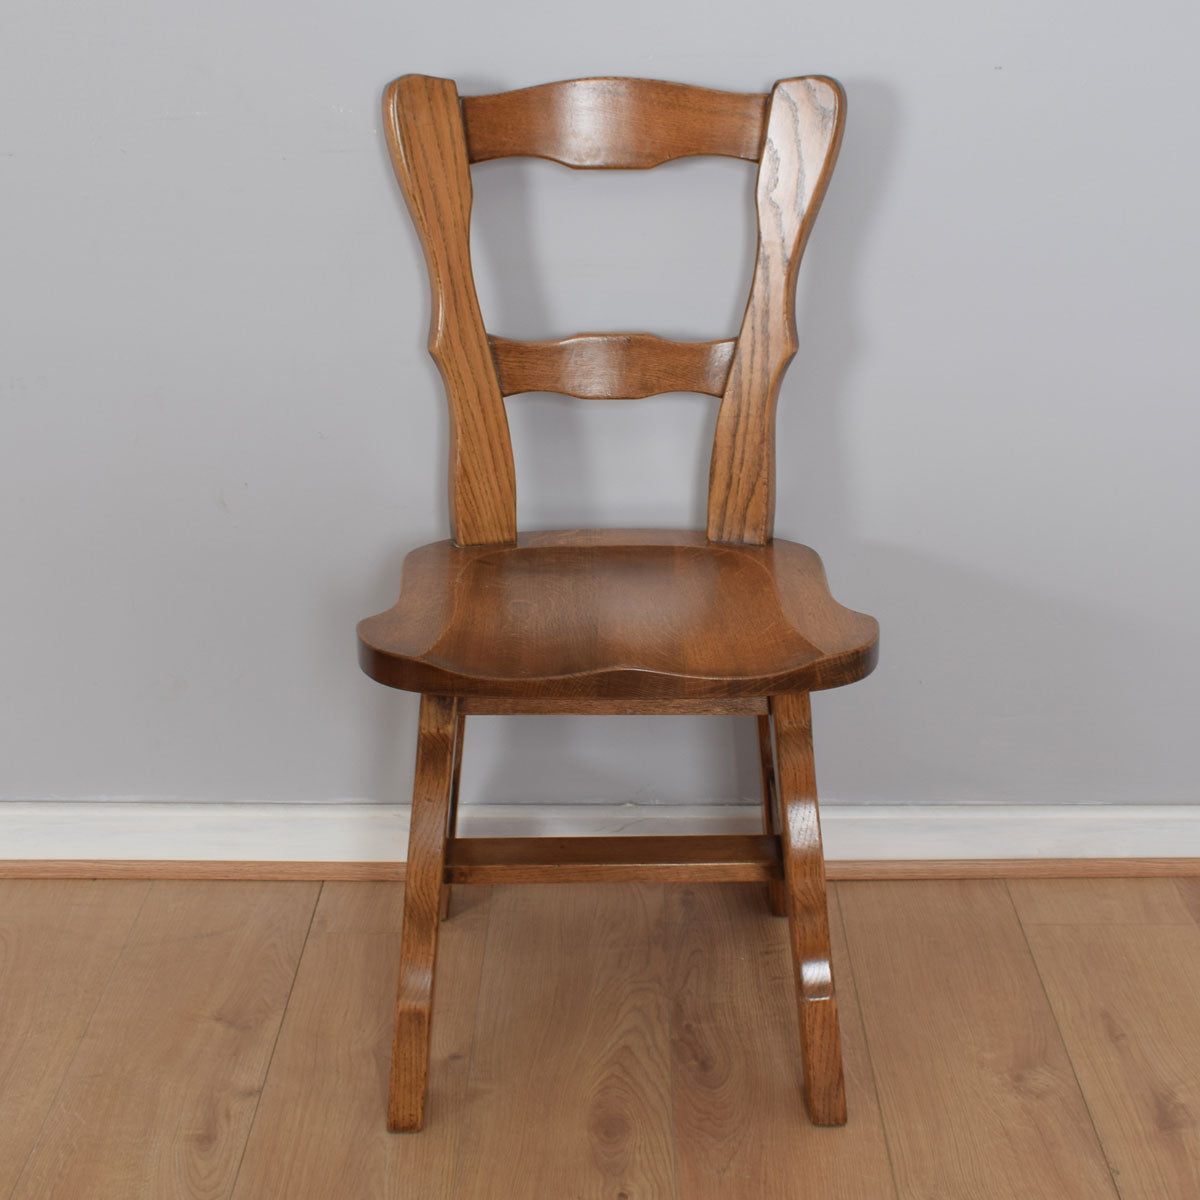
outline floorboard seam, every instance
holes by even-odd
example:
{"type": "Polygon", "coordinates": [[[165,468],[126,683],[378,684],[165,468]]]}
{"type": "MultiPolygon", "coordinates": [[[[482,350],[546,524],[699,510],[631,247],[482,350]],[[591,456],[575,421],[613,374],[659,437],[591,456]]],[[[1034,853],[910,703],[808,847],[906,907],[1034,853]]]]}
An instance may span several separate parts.
{"type": "Polygon", "coordinates": [[[243,1144],[227,1195],[231,1200],[236,1193],[238,1183],[261,1103],[268,1081],[283,1027],[294,991],[300,968],[304,958],[315,917],[323,892],[325,884],[321,882],[314,899],[306,932],[297,957],[289,990],[282,1009],[270,1053],[262,1077],[255,1103],[243,1144]]]}
{"type": "Polygon", "coordinates": [[[1195,908],[1187,895],[1185,886],[1186,878],[1176,878],[1173,882],[1177,893],[1181,902],[1188,913],[1193,923],[1200,929],[1200,909],[1195,908]]]}
{"type": "Polygon", "coordinates": [[[671,887],[679,885],[658,884],[661,891],[661,912],[660,933],[665,1001],[667,1070],[668,1090],[670,1109],[671,1158],[672,1170],[672,1195],[675,1200],[679,1200],[679,1143],[677,1127],[675,1052],[675,980],[673,966],[673,950],[671,939],[675,926],[672,916],[673,910],[671,887]]]}
{"type": "Polygon", "coordinates": [[[1027,931],[1009,884],[1005,880],[1005,891],[1022,934],[1022,938],[1037,976],[1044,997],[1071,1069],[1073,1078],[1088,1115],[1090,1125],[1110,1176],[1117,1200],[1124,1200],[1118,1175],[1096,1123],[1087,1094],[1081,1084],[1071,1051],[1046,985],[1039,963],[1030,943],[1027,931]]]}
{"type": "Polygon", "coordinates": [[[842,885],[834,883],[833,890],[837,900],[838,920],[841,926],[846,951],[846,963],[862,1030],[876,1103],[893,1185],[893,1195],[898,1200],[901,1195],[900,1183],[896,1169],[888,1127],[880,1095],[878,1079],[870,1044],[866,1015],[858,989],[853,966],[850,935],[847,928],[842,900],[842,885]]]}

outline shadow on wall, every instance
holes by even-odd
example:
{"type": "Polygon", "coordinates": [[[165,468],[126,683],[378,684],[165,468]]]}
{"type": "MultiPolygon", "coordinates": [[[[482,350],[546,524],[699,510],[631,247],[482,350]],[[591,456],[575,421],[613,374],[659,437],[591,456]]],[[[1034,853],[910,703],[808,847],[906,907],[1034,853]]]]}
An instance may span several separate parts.
{"type": "Polygon", "coordinates": [[[1085,608],[974,569],[856,538],[845,437],[853,376],[870,333],[862,328],[860,282],[872,255],[872,228],[904,139],[899,97],[888,86],[848,79],[849,126],[841,158],[804,267],[798,321],[800,348],[780,405],[780,533],[812,542],[825,556],[836,596],[877,616],[882,628],[880,667],[866,682],[815,699],[818,760],[827,794],[843,802],[944,803],[969,802],[1078,803],[1195,802],[1168,769],[1159,772],[1168,739],[1183,735],[1196,714],[1165,713],[1154,701],[1159,684],[1183,672],[1175,640],[1165,631],[1144,631],[1097,605],[1085,608]]]}
{"type": "Polygon", "coordinates": [[[851,542],[835,575],[846,597],[868,596],[884,631],[880,666],[871,680],[815,699],[819,765],[828,795],[842,801],[910,803],[1195,803],[1195,790],[1179,778],[1171,742],[1191,737],[1197,716],[1162,705],[1159,694],[1179,695],[1186,666],[1169,631],[1147,632],[1104,610],[1069,604],[996,577],[892,547],[851,542]]]}

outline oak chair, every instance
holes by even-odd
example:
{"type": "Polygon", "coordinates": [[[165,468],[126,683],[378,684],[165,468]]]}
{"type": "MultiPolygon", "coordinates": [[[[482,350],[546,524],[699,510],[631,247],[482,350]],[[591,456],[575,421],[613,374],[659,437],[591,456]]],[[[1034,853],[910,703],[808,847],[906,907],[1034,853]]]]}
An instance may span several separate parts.
{"type": "Polygon", "coordinates": [[[451,883],[594,880],[764,880],[772,911],[790,920],[807,1111],[817,1125],[842,1125],[846,1113],[813,762],[809,692],[860,680],[875,666],[878,631],[875,620],[837,605],[829,593],[819,557],[807,547],[773,538],[775,407],[782,374],[795,351],[794,292],[799,259],[832,170],[843,129],[844,97],[836,81],[818,76],[779,81],[769,94],[735,94],[658,81],[612,78],[570,80],[501,94],[461,97],[450,80],[409,75],[386,88],[383,116],[393,165],[425,252],[432,291],[431,351],[444,380],[451,418],[450,504],[453,539],[417,548],[405,561],[400,598],[392,609],[359,623],[360,663],[375,681],[421,695],[388,1120],[391,1130],[419,1130],[423,1124],[436,948],[451,883]],[[489,337],[482,322],[469,259],[470,163],[513,155],[544,157],[574,168],[647,168],[684,155],[724,155],[757,162],[758,254],[742,327],[733,340],[672,342],[644,333],[588,333],[545,343],[489,337]],[[723,713],[756,715],[762,764],[764,833],[760,836],[568,838],[457,838],[456,811],[466,715],[498,713],[723,713]],[[533,390],[583,397],[633,398],[680,390],[720,397],[711,464],[706,531],[593,530],[517,533],[514,472],[504,398],[533,390]]]}

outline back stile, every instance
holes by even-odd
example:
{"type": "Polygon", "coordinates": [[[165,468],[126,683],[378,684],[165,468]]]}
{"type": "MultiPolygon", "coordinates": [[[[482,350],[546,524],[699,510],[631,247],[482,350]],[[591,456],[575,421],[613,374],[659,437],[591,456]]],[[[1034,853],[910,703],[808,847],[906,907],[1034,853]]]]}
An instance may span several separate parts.
{"type": "Polygon", "coordinates": [[[836,160],[844,123],[844,94],[835,80],[817,76],[779,82],[772,92],[756,193],[759,232],[757,258],[749,299],[718,417],[711,460],[707,534],[712,541],[763,544],[772,539],[774,508],[774,435],[775,411],[781,379],[797,347],[795,320],[795,286],[801,255],[836,160]]]}
{"type": "Polygon", "coordinates": [[[451,80],[412,75],[394,81],[384,95],[384,124],[393,165],[425,253],[432,295],[429,349],[444,379],[450,414],[450,510],[453,539],[460,545],[508,543],[516,540],[515,474],[507,418],[494,363],[479,308],[470,260],[469,231],[472,194],[463,125],[456,87],[451,80]]]}

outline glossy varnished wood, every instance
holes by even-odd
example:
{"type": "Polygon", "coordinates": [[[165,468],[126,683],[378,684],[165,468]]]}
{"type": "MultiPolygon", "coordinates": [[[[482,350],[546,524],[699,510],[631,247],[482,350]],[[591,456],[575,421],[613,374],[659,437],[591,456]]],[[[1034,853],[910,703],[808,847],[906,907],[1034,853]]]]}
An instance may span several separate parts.
{"type": "Polygon", "coordinates": [[[393,161],[426,253],[433,297],[430,349],[445,379],[452,420],[452,506],[455,540],[462,545],[511,542],[515,534],[515,490],[511,447],[501,395],[530,390],[554,390],[582,396],[639,396],[667,390],[694,390],[722,395],[711,460],[707,530],[713,541],[763,543],[772,537],[774,499],[774,417],[780,382],[796,348],[794,293],[800,258],[833,168],[842,133],[844,100],[837,82],[818,76],[780,81],[767,98],[644,80],[616,79],[575,80],[459,101],[453,82],[408,75],[389,86],[385,98],[385,119],[393,161]],[[471,197],[468,162],[510,155],[536,155],[583,167],[649,167],[671,158],[697,154],[723,154],[760,161],[756,197],[759,233],[755,271],[738,339],[687,344],[639,333],[582,335],[556,342],[489,341],[483,328],[470,267],[469,232],[471,197]]]}
{"type": "Polygon", "coordinates": [[[664,81],[610,77],[562,81],[498,94],[463,97],[462,106],[468,152],[472,162],[511,156],[543,157],[576,168],[648,168],[676,158],[698,155],[714,155],[756,160],[761,148],[766,97],[756,94],[731,93],[664,81]]]}
{"type": "MultiPolygon", "coordinates": [[[[781,822],[777,783],[774,766],[773,738],[769,713],[765,712],[757,716],[757,728],[762,786],[762,806],[763,832],[767,835],[778,835],[781,831],[781,822]]],[[[768,903],[773,914],[781,917],[787,915],[787,892],[782,880],[771,880],[767,886],[768,903]]]]}
{"type": "Polygon", "coordinates": [[[712,882],[775,880],[783,878],[778,837],[745,835],[658,836],[483,838],[463,838],[450,843],[445,871],[446,881],[484,883],[633,881],[712,882]]]}
{"type": "Polygon", "coordinates": [[[451,697],[422,696],[409,844],[400,967],[389,1096],[388,1125],[394,1131],[414,1131],[422,1128],[426,1098],[434,976],[437,951],[457,716],[455,701],[451,697]]]}
{"type": "Polygon", "coordinates": [[[773,534],[775,485],[774,427],[776,402],[783,375],[797,348],[794,308],[797,274],[803,250],[834,167],[844,126],[844,97],[839,83],[825,77],[781,81],[772,91],[765,144],[760,163],[756,195],[759,231],[757,257],[748,303],[718,417],[711,460],[707,532],[714,541],[765,543],[773,534]]]}
{"type": "Polygon", "coordinates": [[[817,800],[810,706],[808,694],[784,694],[772,699],[772,721],[775,733],[777,785],[782,827],[782,855],[803,1058],[805,1098],[810,1118],[817,1125],[844,1125],[847,1118],[836,992],[834,985],[827,912],[823,854],[817,800]]]}
{"type": "Polygon", "coordinates": [[[710,544],[701,533],[687,531],[597,530],[523,534],[514,548],[458,547],[446,541],[417,549],[405,561],[400,600],[392,609],[359,624],[360,664],[377,681],[410,690],[496,697],[661,699],[759,697],[786,690],[815,690],[842,685],[865,676],[875,664],[878,629],[874,620],[839,605],[830,596],[819,557],[808,548],[778,539],[763,547],[710,544]]]}
{"type": "Polygon", "coordinates": [[[391,83],[384,95],[384,125],[393,164],[425,253],[432,296],[429,348],[444,381],[451,419],[450,505],[453,537],[460,545],[511,542],[516,536],[515,477],[506,413],[477,299],[470,260],[469,233],[472,194],[457,92],[452,81],[411,75],[391,83]]]}
{"type": "Polygon", "coordinates": [[[647,334],[585,334],[550,342],[522,341],[490,337],[503,395],[529,392],[552,392],[583,398],[640,398],[668,392],[693,392],[720,397],[725,387],[735,343],[731,340],[690,342],[674,341],[647,334]]]}
{"type": "MultiPolygon", "coordinates": [[[[465,738],[466,715],[460,702],[458,706],[453,753],[453,764],[447,821],[447,838],[452,840],[456,836],[458,816],[458,809],[465,738]]],[[[441,890],[439,914],[442,920],[449,918],[452,899],[452,889],[448,883],[443,883],[441,890]]]]}
{"type": "Polygon", "coordinates": [[[800,255],[832,169],[842,128],[841,87],[822,76],[782,81],[767,98],[644,80],[581,79],[461,101],[450,81],[408,75],[387,89],[385,112],[393,161],[425,250],[434,302],[430,349],[444,376],[451,414],[453,541],[423,547],[407,557],[398,604],[359,625],[360,664],[379,683],[423,693],[389,1115],[390,1129],[419,1129],[422,1124],[439,905],[446,911],[449,882],[518,880],[757,879],[777,882],[772,903],[788,913],[809,1115],[817,1125],[843,1124],[846,1113],[812,757],[808,693],[861,679],[875,666],[876,622],[833,601],[818,556],[806,547],[772,539],[774,480],[773,424],[780,379],[795,350],[794,291],[800,255]],[[486,337],[469,265],[469,161],[530,154],[577,167],[643,168],[698,153],[758,160],[758,258],[738,340],[681,343],[640,333],[584,334],[550,343],[486,337]],[[453,835],[464,699],[476,698],[480,711],[625,711],[690,711],[732,700],[752,703],[757,716],[769,696],[776,730],[777,764],[764,740],[764,834],[757,838],[504,839],[458,840],[453,835]],[[721,396],[711,464],[707,531],[699,532],[581,530],[516,536],[512,457],[502,397],[530,390],[609,399],[690,390],[721,396]]]}

